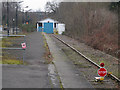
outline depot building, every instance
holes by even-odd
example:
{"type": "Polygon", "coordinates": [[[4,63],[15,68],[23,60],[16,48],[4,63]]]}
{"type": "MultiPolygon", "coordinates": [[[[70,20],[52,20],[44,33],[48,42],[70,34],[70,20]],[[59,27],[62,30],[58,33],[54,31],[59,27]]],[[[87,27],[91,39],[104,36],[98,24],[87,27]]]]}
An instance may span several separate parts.
{"type": "Polygon", "coordinates": [[[57,31],[59,33],[57,34],[62,34],[65,30],[65,24],[61,23],[58,22],[58,21],[48,18],[37,22],[37,32],[44,32],[48,34],[51,34],[57,31]]]}

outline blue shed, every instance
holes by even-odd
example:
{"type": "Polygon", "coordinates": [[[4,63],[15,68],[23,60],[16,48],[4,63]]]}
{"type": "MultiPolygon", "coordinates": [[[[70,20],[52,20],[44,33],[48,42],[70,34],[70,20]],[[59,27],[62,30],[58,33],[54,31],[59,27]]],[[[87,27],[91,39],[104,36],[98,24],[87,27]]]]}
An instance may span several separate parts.
{"type": "Polygon", "coordinates": [[[58,24],[58,23],[59,22],[52,19],[48,18],[41,21],[38,21],[37,24],[37,31],[40,32],[44,32],[48,34],[54,33],[54,29],[57,28],[58,24]]]}

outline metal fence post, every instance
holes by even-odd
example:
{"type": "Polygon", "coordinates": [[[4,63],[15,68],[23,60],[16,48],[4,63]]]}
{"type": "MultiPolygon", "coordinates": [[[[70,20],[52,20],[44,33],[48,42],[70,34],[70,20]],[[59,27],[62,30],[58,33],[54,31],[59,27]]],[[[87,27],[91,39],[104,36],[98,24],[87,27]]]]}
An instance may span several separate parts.
{"type": "MultiPolygon", "coordinates": [[[[25,54],[26,50],[25,52],[26,49],[24,49],[23,58],[23,63],[24,65],[25,56],[26,52],[25,54]]],[[[26,42],[26,36],[24,36],[24,42],[26,42]]]]}

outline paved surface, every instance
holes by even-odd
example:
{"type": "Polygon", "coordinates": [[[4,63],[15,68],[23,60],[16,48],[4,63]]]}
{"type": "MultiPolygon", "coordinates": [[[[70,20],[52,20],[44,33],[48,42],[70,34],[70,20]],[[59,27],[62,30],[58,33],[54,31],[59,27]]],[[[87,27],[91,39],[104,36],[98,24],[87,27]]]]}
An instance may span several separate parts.
{"type": "Polygon", "coordinates": [[[78,73],[73,65],[70,64],[67,59],[68,59],[64,53],[56,46],[55,42],[53,42],[49,36],[45,34],[45,36],[47,40],[48,45],[52,54],[54,59],[53,61],[57,69],[58,73],[60,77],[64,88],[93,88],[90,84],[85,78],[81,72],[78,73]]]}
{"type": "Polygon", "coordinates": [[[45,52],[44,45],[41,33],[35,32],[30,35],[27,35],[27,43],[26,58],[25,60],[30,64],[25,66],[23,65],[3,65],[2,70],[2,87],[5,88],[47,88],[51,87],[49,78],[48,73],[48,65],[43,62],[45,62],[45,58],[44,60],[43,56],[45,52]]]}

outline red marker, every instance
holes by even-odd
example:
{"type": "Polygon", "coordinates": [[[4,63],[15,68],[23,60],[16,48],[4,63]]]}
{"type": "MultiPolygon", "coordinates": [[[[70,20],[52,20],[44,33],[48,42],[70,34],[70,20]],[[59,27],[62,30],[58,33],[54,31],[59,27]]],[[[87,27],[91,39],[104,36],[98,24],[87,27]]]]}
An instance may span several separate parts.
{"type": "Polygon", "coordinates": [[[104,63],[101,63],[100,66],[103,67],[104,67],[104,63]]]}
{"type": "Polygon", "coordinates": [[[105,77],[107,73],[107,70],[104,68],[100,68],[98,71],[98,75],[102,77],[105,77]]]}
{"type": "Polygon", "coordinates": [[[26,43],[21,43],[23,49],[27,48],[26,47],[26,43]]]}
{"type": "Polygon", "coordinates": [[[102,77],[105,77],[107,73],[107,71],[104,67],[103,69],[104,65],[104,63],[101,63],[100,65],[101,67],[98,71],[98,75],[102,77]]]}

